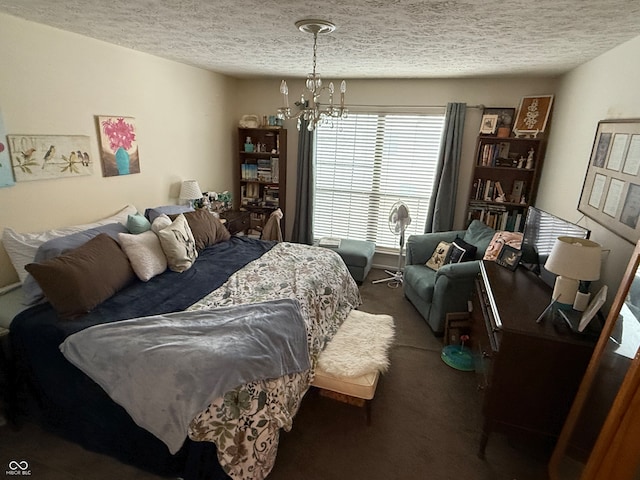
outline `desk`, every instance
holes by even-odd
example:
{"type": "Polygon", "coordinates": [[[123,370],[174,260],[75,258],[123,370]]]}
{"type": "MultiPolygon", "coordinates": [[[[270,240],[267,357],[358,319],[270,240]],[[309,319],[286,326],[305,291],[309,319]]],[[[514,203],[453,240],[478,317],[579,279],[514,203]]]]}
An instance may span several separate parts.
{"type": "Polygon", "coordinates": [[[490,432],[501,431],[509,435],[526,437],[554,445],[570,408],[595,345],[595,338],[571,332],[562,319],[550,312],[540,324],[535,321],[551,300],[551,289],[535,275],[520,267],[513,272],[492,262],[482,261],[480,274],[476,281],[476,290],[472,299],[473,304],[470,341],[474,354],[479,389],[484,392],[483,404],[484,424],[478,455],[483,459],[490,432]]]}

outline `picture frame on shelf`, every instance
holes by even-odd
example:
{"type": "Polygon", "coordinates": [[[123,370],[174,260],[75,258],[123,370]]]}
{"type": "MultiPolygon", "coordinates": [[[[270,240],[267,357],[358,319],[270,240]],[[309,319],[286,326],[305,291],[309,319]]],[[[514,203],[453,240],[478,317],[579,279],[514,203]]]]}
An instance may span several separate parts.
{"type": "Polygon", "coordinates": [[[554,95],[542,95],[538,96],[526,96],[522,97],[515,122],[513,127],[513,131],[516,136],[530,134],[535,137],[540,133],[544,132],[549,118],[553,102],[554,95]]]}
{"type": "Polygon", "coordinates": [[[497,129],[498,119],[499,118],[497,114],[483,114],[481,122],[480,134],[489,135],[494,135],[497,129]]]}
{"type": "Polygon", "coordinates": [[[512,271],[516,269],[519,263],[522,256],[522,251],[510,246],[505,244],[502,248],[498,256],[495,261],[499,265],[504,267],[512,271]]]}
{"type": "Polygon", "coordinates": [[[629,242],[636,243],[640,238],[640,119],[624,119],[620,120],[603,120],[598,123],[587,170],[584,181],[578,206],[578,210],[598,223],[629,242]]]}
{"type": "Polygon", "coordinates": [[[509,137],[511,132],[512,127],[515,116],[516,109],[508,107],[485,107],[483,110],[483,115],[497,115],[498,117],[496,128],[496,136],[503,138],[509,137]]]}

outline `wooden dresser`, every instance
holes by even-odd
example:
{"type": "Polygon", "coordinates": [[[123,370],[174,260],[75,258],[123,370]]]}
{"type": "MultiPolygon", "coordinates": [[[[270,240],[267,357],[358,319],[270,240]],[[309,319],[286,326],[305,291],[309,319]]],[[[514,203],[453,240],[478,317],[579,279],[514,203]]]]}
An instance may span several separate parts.
{"type": "Polygon", "coordinates": [[[511,271],[493,262],[482,261],[473,301],[470,342],[474,352],[479,389],[483,391],[483,405],[484,423],[479,455],[483,459],[489,435],[493,431],[500,431],[511,436],[523,436],[553,446],[560,432],[594,348],[595,339],[571,332],[558,314],[550,311],[541,323],[535,321],[551,301],[551,289],[535,275],[522,267],[511,271]]]}

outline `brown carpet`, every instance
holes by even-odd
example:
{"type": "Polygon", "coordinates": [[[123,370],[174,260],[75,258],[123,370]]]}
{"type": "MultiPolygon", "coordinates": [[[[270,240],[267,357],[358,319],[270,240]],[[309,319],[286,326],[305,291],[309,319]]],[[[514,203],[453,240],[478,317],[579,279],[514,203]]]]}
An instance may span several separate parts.
{"type": "MultiPolygon", "coordinates": [[[[453,370],[440,360],[441,339],[435,337],[417,312],[403,295],[401,288],[391,289],[385,283],[374,285],[370,281],[386,276],[383,271],[373,270],[361,288],[363,303],[360,310],[393,315],[396,325],[396,339],[391,351],[389,371],[381,377],[372,406],[372,425],[366,426],[364,409],[339,402],[310,392],[304,399],[291,432],[282,432],[277,461],[270,480],[495,480],[536,480],[546,478],[546,454],[510,441],[502,434],[492,434],[486,452],[486,461],[476,456],[482,421],[480,394],[476,388],[475,374],[453,370]]],[[[10,460],[28,460],[33,478],[50,480],[155,479],[161,478],[120,463],[103,455],[92,453],[48,433],[33,424],[27,424],[18,432],[0,426],[0,472],[6,469],[10,460]]]]}

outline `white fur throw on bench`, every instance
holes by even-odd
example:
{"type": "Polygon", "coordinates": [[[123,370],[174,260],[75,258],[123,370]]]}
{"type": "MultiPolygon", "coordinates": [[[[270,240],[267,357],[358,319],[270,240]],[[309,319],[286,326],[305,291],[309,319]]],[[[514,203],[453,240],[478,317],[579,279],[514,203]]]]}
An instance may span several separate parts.
{"type": "Polygon", "coordinates": [[[331,375],[346,377],[356,377],[377,371],[382,372],[386,371],[389,365],[388,351],[393,342],[395,331],[393,317],[386,315],[372,314],[356,310],[352,310],[337,332],[320,355],[318,361],[318,368],[331,375]]]}

